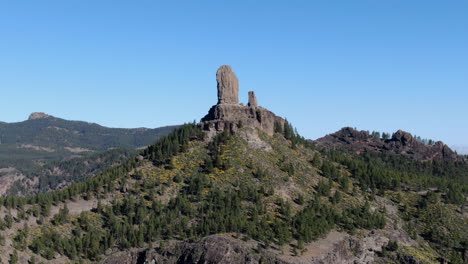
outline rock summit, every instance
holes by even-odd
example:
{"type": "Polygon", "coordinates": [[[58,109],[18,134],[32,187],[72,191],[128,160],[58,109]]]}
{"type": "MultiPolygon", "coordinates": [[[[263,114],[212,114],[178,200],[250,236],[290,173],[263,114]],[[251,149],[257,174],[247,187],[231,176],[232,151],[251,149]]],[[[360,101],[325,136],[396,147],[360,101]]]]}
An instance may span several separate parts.
{"type": "Polygon", "coordinates": [[[32,113],[31,113],[28,119],[29,120],[42,119],[51,117],[50,115],[46,114],[43,112],[34,112],[32,113]]]}
{"type": "Polygon", "coordinates": [[[218,103],[211,108],[206,116],[202,118],[201,123],[202,128],[212,134],[222,131],[227,130],[233,133],[237,132],[240,128],[244,127],[257,128],[270,135],[274,134],[275,123],[279,123],[283,127],[285,123],[285,119],[275,115],[274,113],[258,105],[257,97],[253,91],[249,91],[249,100],[247,105],[239,104],[239,82],[231,67],[227,65],[223,65],[218,69],[216,74],[218,95],[218,103]]]}
{"type": "Polygon", "coordinates": [[[447,145],[440,141],[436,142],[432,145],[418,141],[412,134],[401,130],[396,131],[391,138],[385,139],[375,137],[370,135],[368,131],[359,131],[350,127],[345,127],[338,131],[316,140],[315,143],[320,146],[329,149],[345,149],[356,153],[377,152],[399,154],[421,161],[463,161],[463,157],[459,155],[448,147],[447,145]]]}
{"type": "Polygon", "coordinates": [[[216,74],[218,94],[218,104],[238,104],[239,86],[239,82],[236,76],[231,67],[227,65],[223,65],[218,69],[216,74]]]}

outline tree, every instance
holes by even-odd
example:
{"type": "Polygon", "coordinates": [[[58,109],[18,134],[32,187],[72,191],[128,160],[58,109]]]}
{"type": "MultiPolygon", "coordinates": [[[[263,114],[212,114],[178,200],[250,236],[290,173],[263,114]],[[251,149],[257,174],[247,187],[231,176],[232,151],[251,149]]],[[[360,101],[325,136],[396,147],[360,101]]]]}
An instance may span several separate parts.
{"type": "Polygon", "coordinates": [[[293,139],[295,135],[294,129],[290,123],[286,120],[284,125],[284,129],[283,134],[284,132],[284,137],[289,140],[293,139]]]}
{"type": "Polygon", "coordinates": [[[6,214],[8,215],[5,215],[4,220],[5,225],[7,228],[11,228],[13,221],[13,219],[11,215],[10,214],[6,214]]]}
{"type": "Polygon", "coordinates": [[[36,260],[35,256],[31,256],[31,257],[28,262],[28,264],[36,264],[36,260]]]}
{"type": "Polygon", "coordinates": [[[325,183],[325,181],[321,180],[316,187],[317,191],[317,193],[323,196],[329,196],[331,191],[331,187],[330,184],[325,183]]]}
{"type": "Polygon", "coordinates": [[[383,132],[382,135],[382,139],[385,140],[389,139],[390,138],[390,134],[388,133],[383,132]]]}
{"type": "Polygon", "coordinates": [[[9,262],[10,264],[14,264],[18,263],[18,254],[16,250],[14,250],[13,253],[10,258],[9,262]]]}
{"type": "Polygon", "coordinates": [[[312,160],[310,161],[313,166],[317,168],[320,167],[321,163],[320,159],[319,154],[315,154],[312,160]]]}
{"type": "Polygon", "coordinates": [[[398,250],[398,243],[396,241],[392,240],[390,240],[386,246],[385,249],[389,251],[394,251],[398,250]]]}
{"type": "Polygon", "coordinates": [[[284,132],[283,127],[280,122],[276,121],[275,120],[274,127],[274,132],[277,133],[283,134],[284,132]]]}
{"type": "Polygon", "coordinates": [[[59,210],[58,214],[54,216],[53,220],[52,220],[55,225],[60,225],[68,222],[69,209],[68,208],[66,204],[64,204],[64,207],[60,209],[59,210]]]}
{"type": "Polygon", "coordinates": [[[371,135],[373,137],[377,138],[381,138],[380,133],[381,132],[373,131],[371,135]]]}

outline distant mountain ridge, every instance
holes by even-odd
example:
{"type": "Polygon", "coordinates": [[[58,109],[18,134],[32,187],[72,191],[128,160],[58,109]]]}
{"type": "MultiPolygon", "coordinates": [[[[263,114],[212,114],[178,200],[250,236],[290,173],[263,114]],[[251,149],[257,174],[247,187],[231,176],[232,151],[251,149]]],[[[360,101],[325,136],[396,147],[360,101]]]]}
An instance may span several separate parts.
{"type": "Polygon", "coordinates": [[[326,148],[333,149],[340,148],[357,153],[374,152],[379,152],[399,154],[413,158],[416,160],[425,161],[463,161],[464,157],[458,154],[440,140],[432,144],[426,144],[417,140],[414,136],[407,132],[400,130],[396,132],[389,138],[385,139],[373,136],[367,131],[359,131],[350,127],[345,127],[334,133],[325,136],[314,141],[318,145],[326,148]]]}
{"type": "Polygon", "coordinates": [[[1,144],[36,144],[41,147],[56,149],[71,148],[81,148],[96,151],[100,151],[112,148],[135,148],[145,146],[154,142],[159,136],[164,135],[173,130],[176,126],[170,126],[152,129],[146,128],[134,128],[130,129],[124,128],[111,128],[92,123],[81,121],[72,121],[59,118],[39,112],[35,112],[30,115],[27,121],[12,123],[0,123],[0,140],[1,144]]]}
{"type": "Polygon", "coordinates": [[[8,193],[23,194],[38,191],[58,188],[76,180],[91,177],[108,167],[126,160],[139,148],[148,146],[169,133],[179,126],[169,126],[151,129],[147,128],[111,128],[102,126],[98,124],[81,121],[72,121],[59,118],[40,112],[33,112],[26,121],[12,123],[0,122],[0,169],[4,169],[6,173],[0,173],[0,196],[8,193]]]}

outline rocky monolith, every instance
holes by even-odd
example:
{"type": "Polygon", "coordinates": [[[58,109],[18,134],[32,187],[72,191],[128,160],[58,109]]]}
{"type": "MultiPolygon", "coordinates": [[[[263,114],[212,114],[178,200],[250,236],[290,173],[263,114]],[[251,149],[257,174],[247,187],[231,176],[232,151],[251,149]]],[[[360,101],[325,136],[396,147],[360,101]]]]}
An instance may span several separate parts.
{"type": "Polygon", "coordinates": [[[249,91],[248,96],[248,106],[252,107],[256,107],[258,106],[258,102],[255,94],[254,91],[249,91]]]}
{"type": "Polygon", "coordinates": [[[218,104],[238,104],[239,100],[238,98],[239,90],[239,82],[236,76],[231,67],[227,65],[223,65],[217,70],[216,79],[217,77],[218,99],[218,104]]]}
{"type": "Polygon", "coordinates": [[[259,129],[270,135],[274,134],[274,129],[277,124],[284,126],[285,120],[266,109],[258,106],[258,102],[254,92],[249,92],[249,100],[248,105],[239,104],[238,100],[239,86],[238,80],[231,67],[226,65],[222,65],[217,72],[218,103],[211,108],[208,113],[201,121],[201,127],[208,132],[209,137],[213,136],[218,132],[227,130],[235,134],[240,128],[250,128],[259,129]]]}

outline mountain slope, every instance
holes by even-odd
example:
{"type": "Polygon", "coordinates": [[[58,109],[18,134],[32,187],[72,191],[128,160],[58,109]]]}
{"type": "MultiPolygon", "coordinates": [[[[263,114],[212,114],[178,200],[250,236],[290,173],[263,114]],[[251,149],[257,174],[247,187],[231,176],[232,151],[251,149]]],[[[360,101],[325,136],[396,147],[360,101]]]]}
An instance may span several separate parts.
{"type": "MultiPolygon", "coordinates": [[[[460,258],[463,251],[463,240],[468,234],[466,213],[458,203],[464,200],[451,200],[452,194],[443,195],[454,186],[440,184],[448,181],[439,176],[413,172],[418,168],[393,168],[392,161],[381,165],[388,177],[404,183],[406,187],[387,185],[369,185],[359,171],[348,164],[348,160],[359,165],[360,157],[340,152],[329,152],[314,148],[296,136],[288,141],[281,133],[270,136],[257,129],[243,128],[234,135],[223,133],[208,141],[203,139],[203,133],[194,126],[185,126],[144,151],[142,161],[131,161],[91,180],[45,196],[26,200],[27,205],[19,209],[20,200],[2,200],[4,205],[15,209],[12,216],[17,219],[16,231],[6,238],[7,252],[13,252],[11,247],[16,247],[22,257],[36,254],[37,259],[45,258],[51,263],[62,263],[70,259],[85,258],[93,262],[104,258],[109,263],[140,263],[136,259],[157,260],[167,263],[195,263],[203,256],[216,260],[223,259],[251,259],[251,263],[337,263],[370,262],[434,263],[440,258],[460,258]],[[214,242],[222,249],[237,248],[232,255],[208,253],[206,245],[214,242]],[[446,233],[427,233],[436,226],[446,233]],[[75,206],[87,201],[91,202],[91,207],[75,206]],[[28,231],[23,228],[24,220],[29,222],[28,231]],[[415,179],[406,177],[414,174],[419,176],[415,179]],[[428,187],[421,187],[420,182],[426,182],[428,187]],[[44,214],[43,220],[36,222],[44,214]]],[[[466,195],[466,187],[461,195],[466,195]]]]}
{"type": "Polygon", "coordinates": [[[468,164],[463,160],[450,160],[436,151],[426,158],[418,145],[407,141],[388,143],[395,148],[385,149],[387,142],[381,142],[371,151],[360,141],[355,147],[365,146],[364,151],[335,147],[322,147],[301,137],[286,120],[259,106],[255,93],[249,92],[249,105],[238,104],[238,81],[230,66],[222,66],[218,71],[218,103],[200,123],[181,126],[126,162],[110,167],[94,177],[86,178],[61,190],[24,197],[11,196],[0,199],[0,257],[2,261],[62,263],[343,263],[465,263],[468,259],[468,214],[466,205],[468,189],[468,164]]]}
{"type": "Polygon", "coordinates": [[[79,153],[89,151],[99,151],[106,150],[110,148],[134,148],[147,146],[155,141],[159,136],[164,135],[171,131],[174,127],[165,127],[153,129],[142,128],[128,129],[103,127],[97,124],[80,121],[70,121],[43,114],[38,116],[37,113],[33,113],[29,119],[25,121],[16,123],[0,123],[0,146],[14,144],[19,148],[40,150],[53,153],[51,152],[67,151],[71,153],[79,153]]]}
{"type": "Polygon", "coordinates": [[[149,145],[170,132],[178,126],[171,126],[153,129],[142,128],[132,129],[108,128],[96,124],[79,121],[71,121],[58,118],[42,113],[32,113],[27,121],[15,123],[0,123],[0,195],[11,194],[26,194],[58,188],[80,179],[84,179],[97,174],[104,168],[125,161],[137,151],[135,149],[149,145]]]}

